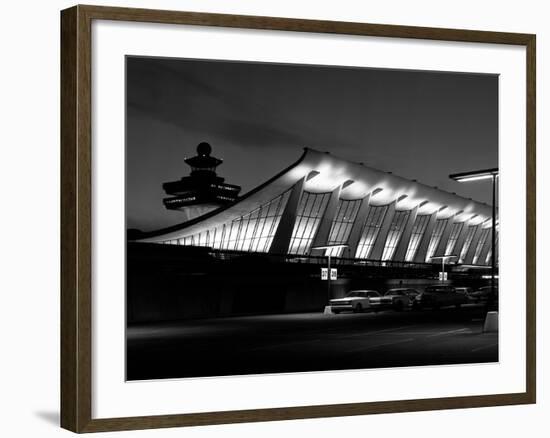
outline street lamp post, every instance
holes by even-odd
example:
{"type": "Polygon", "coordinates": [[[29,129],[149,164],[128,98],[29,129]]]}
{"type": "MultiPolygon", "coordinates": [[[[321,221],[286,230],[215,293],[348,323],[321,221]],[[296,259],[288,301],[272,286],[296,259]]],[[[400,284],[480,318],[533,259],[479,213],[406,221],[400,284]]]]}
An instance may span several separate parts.
{"type": "Polygon", "coordinates": [[[431,260],[435,260],[440,259],[442,264],[442,276],[443,276],[442,280],[444,280],[445,274],[445,262],[446,260],[450,260],[454,258],[455,258],[459,257],[455,255],[444,255],[442,256],[437,256],[431,257],[431,260]]]}
{"type": "MultiPolygon", "coordinates": [[[[331,255],[330,250],[327,255],[327,303],[330,303],[331,295],[331,255]]],[[[346,248],[350,245],[344,244],[333,244],[331,245],[317,246],[310,248],[313,250],[324,250],[336,248],[346,248]]]]}
{"type": "Polygon", "coordinates": [[[488,169],[454,174],[449,175],[450,178],[458,182],[468,182],[482,180],[491,179],[492,183],[492,225],[491,248],[491,294],[488,303],[488,307],[492,306],[496,297],[496,285],[495,281],[496,275],[496,180],[499,174],[499,168],[488,169]]]}

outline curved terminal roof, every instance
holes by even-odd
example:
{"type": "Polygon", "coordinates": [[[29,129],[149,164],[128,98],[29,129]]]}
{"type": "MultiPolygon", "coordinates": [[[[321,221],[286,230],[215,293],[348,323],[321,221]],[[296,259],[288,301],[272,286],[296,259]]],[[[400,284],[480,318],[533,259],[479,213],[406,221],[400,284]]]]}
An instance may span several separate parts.
{"type": "Polygon", "coordinates": [[[483,223],[491,217],[492,209],[489,205],[469,199],[411,180],[357,163],[352,162],[327,153],[304,147],[304,153],[296,162],[263,184],[244,195],[232,205],[222,207],[189,221],[170,227],[146,233],[138,240],[142,242],[163,242],[188,236],[213,228],[247,214],[291,188],[301,179],[306,178],[304,190],[312,193],[330,192],[340,186],[344,187],[339,198],[348,200],[361,199],[371,193],[370,205],[386,205],[397,199],[396,210],[409,210],[421,205],[417,214],[431,214],[438,211],[438,218],[446,218],[458,214],[455,220],[460,221],[471,220],[471,224],[483,223]]]}

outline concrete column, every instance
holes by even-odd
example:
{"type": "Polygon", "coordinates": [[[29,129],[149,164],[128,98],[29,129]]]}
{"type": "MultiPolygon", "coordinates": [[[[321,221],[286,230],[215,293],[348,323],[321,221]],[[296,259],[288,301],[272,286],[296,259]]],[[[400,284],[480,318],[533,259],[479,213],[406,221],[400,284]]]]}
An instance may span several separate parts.
{"type": "MultiPolygon", "coordinates": [[[[333,190],[331,194],[328,202],[318,227],[314,238],[311,247],[322,246],[327,245],[330,231],[338,209],[339,199],[342,188],[342,184],[333,190]]],[[[324,255],[325,250],[310,250],[310,255],[315,256],[320,256],[324,255]]]]}
{"type": "Polygon", "coordinates": [[[294,226],[296,220],[299,203],[302,195],[306,177],[302,177],[293,187],[282,215],[270,248],[269,253],[274,254],[286,254],[288,251],[291,238],[294,226]]]}
{"type": "Polygon", "coordinates": [[[357,247],[361,237],[361,233],[363,229],[363,226],[368,215],[370,210],[369,202],[370,202],[371,193],[368,193],[363,199],[360,206],[355,220],[352,226],[349,237],[348,242],[348,248],[344,252],[344,254],[348,254],[349,258],[354,258],[357,250],[357,247]]]}
{"type": "Polygon", "coordinates": [[[411,212],[408,219],[395,252],[392,259],[394,261],[404,261],[406,253],[409,243],[411,236],[412,231],[418,212],[419,206],[417,205],[411,212]]]}
{"type": "Polygon", "coordinates": [[[476,264],[486,265],[485,259],[486,259],[488,253],[491,248],[492,242],[491,229],[485,241],[476,264]]]}
{"type": "Polygon", "coordinates": [[[414,262],[419,263],[424,263],[432,233],[435,227],[436,220],[437,216],[437,210],[431,216],[425,230],[414,258],[414,262]]]}
{"type": "Polygon", "coordinates": [[[480,237],[482,228],[480,224],[478,226],[472,240],[467,252],[466,256],[463,262],[463,264],[472,264],[472,262],[476,247],[480,237]]]}
{"type": "Polygon", "coordinates": [[[376,239],[374,246],[368,258],[375,260],[381,260],[382,255],[385,244],[391,223],[394,217],[396,208],[396,202],[398,201],[393,201],[388,207],[386,214],[382,223],[381,228],[376,239]]]}

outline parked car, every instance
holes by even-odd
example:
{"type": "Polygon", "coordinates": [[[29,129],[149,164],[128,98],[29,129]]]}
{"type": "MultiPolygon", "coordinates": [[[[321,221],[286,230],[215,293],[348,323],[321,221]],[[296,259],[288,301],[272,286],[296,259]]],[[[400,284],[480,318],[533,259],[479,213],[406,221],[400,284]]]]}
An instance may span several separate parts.
{"type": "MultiPolygon", "coordinates": [[[[492,288],[491,286],[484,286],[475,291],[470,294],[470,298],[472,302],[479,303],[487,303],[489,300],[491,294],[492,288]]],[[[495,295],[494,300],[498,303],[498,285],[495,288],[495,295]]]]}
{"type": "Polygon", "coordinates": [[[457,293],[465,295],[469,302],[470,300],[471,302],[471,295],[473,291],[474,290],[470,287],[455,287],[455,290],[457,293]]]}
{"type": "Polygon", "coordinates": [[[381,307],[385,307],[394,309],[400,311],[404,309],[408,308],[412,306],[415,298],[419,293],[416,289],[406,288],[396,288],[392,289],[389,289],[380,300],[381,307]]]}
{"type": "Polygon", "coordinates": [[[332,311],[337,314],[343,311],[351,311],[358,313],[371,308],[371,299],[381,298],[379,292],[372,290],[354,290],[349,292],[345,297],[336,299],[331,299],[330,304],[332,311]]]}
{"type": "Polygon", "coordinates": [[[424,292],[420,293],[416,298],[413,305],[417,308],[424,308],[428,307],[434,309],[439,309],[440,307],[451,306],[456,306],[457,308],[469,301],[464,294],[457,293],[455,287],[448,285],[433,285],[425,288],[424,292]]]}

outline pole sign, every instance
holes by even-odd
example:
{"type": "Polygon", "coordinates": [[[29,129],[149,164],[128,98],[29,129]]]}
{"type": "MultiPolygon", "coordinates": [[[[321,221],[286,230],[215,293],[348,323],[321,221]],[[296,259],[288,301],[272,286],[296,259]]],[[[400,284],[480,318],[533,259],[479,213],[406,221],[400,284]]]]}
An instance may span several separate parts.
{"type": "Polygon", "coordinates": [[[321,280],[328,280],[328,268],[321,268],[321,280]]]}
{"type": "Polygon", "coordinates": [[[446,272],[439,272],[439,280],[442,281],[447,281],[448,279],[448,273],[446,272]]]}
{"type": "Polygon", "coordinates": [[[333,280],[337,280],[337,268],[331,268],[330,275],[330,279],[333,280]]]}

